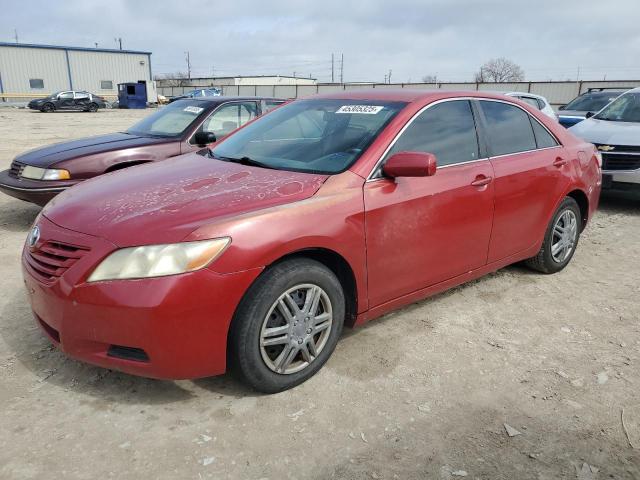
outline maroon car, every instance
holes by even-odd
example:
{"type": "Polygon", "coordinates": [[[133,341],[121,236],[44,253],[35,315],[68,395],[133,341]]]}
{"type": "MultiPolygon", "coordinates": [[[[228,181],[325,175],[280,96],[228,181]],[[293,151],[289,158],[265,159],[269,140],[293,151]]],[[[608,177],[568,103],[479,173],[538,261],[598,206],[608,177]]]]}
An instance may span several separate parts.
{"type": "Polygon", "coordinates": [[[60,192],[84,180],[106,173],[143,163],[157,161],[198,150],[224,137],[244,124],[283,103],[280,99],[256,97],[208,97],[181,100],[170,104],[143,119],[124,132],[91,137],[55,144],[29,151],[15,158],[9,170],[0,172],[0,190],[16,198],[37,204],[43,205],[60,192]]]}

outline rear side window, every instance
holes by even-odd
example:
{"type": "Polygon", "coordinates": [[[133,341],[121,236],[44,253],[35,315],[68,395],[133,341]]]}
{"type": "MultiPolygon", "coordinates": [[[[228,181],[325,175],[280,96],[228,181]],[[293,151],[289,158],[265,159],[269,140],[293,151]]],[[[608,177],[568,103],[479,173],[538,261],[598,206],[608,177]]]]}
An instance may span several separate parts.
{"type": "Polygon", "coordinates": [[[479,147],[474,118],[469,100],[457,100],[444,102],[427,109],[414,120],[401,135],[388,153],[387,158],[395,153],[403,151],[415,151],[435,154],[439,166],[472,161],[479,159],[479,147]]]}
{"type": "Polygon", "coordinates": [[[530,118],[531,123],[533,127],[536,143],[538,148],[548,148],[553,147],[558,145],[558,143],[554,137],[534,118],[530,118]]]}
{"type": "Polygon", "coordinates": [[[285,101],[278,101],[266,100],[265,103],[264,113],[265,113],[281,105],[285,101]]]}
{"type": "Polygon", "coordinates": [[[506,103],[487,101],[480,101],[481,107],[487,122],[487,126],[490,152],[494,156],[504,155],[537,149],[536,141],[528,114],[523,110],[515,106],[506,103]]]}
{"type": "Polygon", "coordinates": [[[537,109],[540,109],[541,107],[536,98],[523,96],[524,97],[518,97],[520,100],[528,104],[537,109]]]}

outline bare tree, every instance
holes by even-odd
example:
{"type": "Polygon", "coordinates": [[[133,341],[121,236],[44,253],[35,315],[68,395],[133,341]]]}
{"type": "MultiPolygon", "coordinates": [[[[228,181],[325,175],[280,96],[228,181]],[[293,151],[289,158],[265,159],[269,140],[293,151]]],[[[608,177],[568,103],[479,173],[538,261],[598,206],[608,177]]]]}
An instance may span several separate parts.
{"type": "Polygon", "coordinates": [[[475,82],[507,82],[524,81],[524,72],[522,68],[514,62],[503,57],[495,59],[491,59],[481,66],[479,71],[475,75],[475,82]]]}
{"type": "Polygon", "coordinates": [[[178,87],[189,86],[190,82],[188,78],[188,74],[183,72],[173,72],[175,73],[161,74],[155,75],[154,79],[162,81],[162,86],[171,87],[178,87]]]}
{"type": "Polygon", "coordinates": [[[437,76],[435,75],[426,75],[422,77],[422,82],[425,83],[437,83],[437,76]]]}

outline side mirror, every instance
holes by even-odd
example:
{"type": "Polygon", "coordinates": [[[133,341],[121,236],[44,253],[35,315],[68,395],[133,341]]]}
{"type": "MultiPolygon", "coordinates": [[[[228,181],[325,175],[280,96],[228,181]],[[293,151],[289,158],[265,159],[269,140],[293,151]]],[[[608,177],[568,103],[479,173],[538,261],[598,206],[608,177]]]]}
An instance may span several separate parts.
{"type": "Polygon", "coordinates": [[[558,108],[558,110],[565,110],[566,108],[566,104],[564,105],[560,105],[558,108]]]}
{"type": "Polygon", "coordinates": [[[210,144],[216,142],[216,135],[212,132],[207,132],[203,131],[201,132],[197,132],[194,136],[194,141],[196,145],[201,146],[205,146],[210,144]]]}
{"type": "Polygon", "coordinates": [[[425,177],[435,175],[437,167],[436,158],[434,154],[430,153],[405,151],[393,154],[386,162],[383,168],[383,173],[389,177],[393,178],[400,177],[425,177]]]}
{"type": "Polygon", "coordinates": [[[585,118],[587,118],[587,119],[592,117],[596,114],[594,112],[590,111],[585,114],[585,118]]]}

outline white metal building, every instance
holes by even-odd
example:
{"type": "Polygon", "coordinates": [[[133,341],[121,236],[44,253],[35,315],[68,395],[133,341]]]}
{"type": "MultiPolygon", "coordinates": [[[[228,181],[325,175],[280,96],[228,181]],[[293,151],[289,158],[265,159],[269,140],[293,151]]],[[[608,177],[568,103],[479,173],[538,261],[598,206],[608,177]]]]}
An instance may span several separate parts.
{"type": "Polygon", "coordinates": [[[102,96],[113,97],[117,96],[117,83],[144,81],[147,83],[148,101],[155,102],[157,97],[152,79],[151,60],[151,52],[123,50],[45,45],[6,43],[0,43],[0,97],[6,101],[17,100],[22,101],[62,90],[85,90],[102,96]]]}

